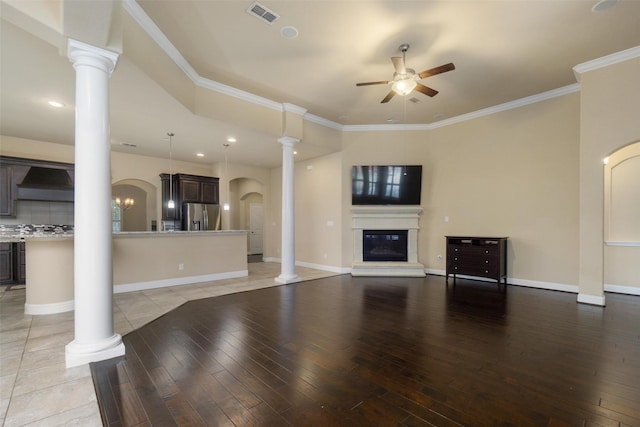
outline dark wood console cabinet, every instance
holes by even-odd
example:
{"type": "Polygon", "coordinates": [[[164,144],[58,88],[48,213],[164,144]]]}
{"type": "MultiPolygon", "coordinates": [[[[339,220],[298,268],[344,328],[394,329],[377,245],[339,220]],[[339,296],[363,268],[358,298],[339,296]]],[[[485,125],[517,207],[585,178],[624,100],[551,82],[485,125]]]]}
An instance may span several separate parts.
{"type": "Polygon", "coordinates": [[[219,204],[219,178],[193,175],[179,173],[171,175],[172,178],[172,189],[169,183],[170,174],[164,173],[160,175],[162,186],[162,219],[167,226],[170,223],[174,225],[172,228],[180,230],[182,218],[182,203],[196,203],[219,204]],[[170,197],[171,189],[176,208],[172,209],[168,208],[167,203],[170,197]]]}
{"type": "Polygon", "coordinates": [[[453,275],[454,283],[457,275],[464,275],[494,279],[499,285],[503,279],[505,287],[507,283],[507,241],[508,237],[480,237],[458,236],[446,236],[447,251],[446,270],[446,280],[448,281],[449,275],[453,275]]]}

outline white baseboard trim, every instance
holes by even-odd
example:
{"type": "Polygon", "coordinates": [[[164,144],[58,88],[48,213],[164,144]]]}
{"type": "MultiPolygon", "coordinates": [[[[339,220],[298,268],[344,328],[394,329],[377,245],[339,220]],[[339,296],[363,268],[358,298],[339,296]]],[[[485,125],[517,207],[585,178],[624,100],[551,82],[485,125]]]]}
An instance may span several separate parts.
{"type": "Polygon", "coordinates": [[[25,314],[30,315],[43,315],[54,314],[72,311],[74,310],[74,300],[64,301],[65,302],[42,304],[33,304],[25,303],[25,314]]]}
{"type": "Polygon", "coordinates": [[[227,279],[244,277],[248,276],[248,270],[241,270],[230,272],[209,274],[205,275],[183,277],[142,282],[137,282],[124,284],[114,285],[114,294],[151,289],[190,284],[227,279]]]}
{"type": "MultiPolygon", "coordinates": [[[[573,293],[579,293],[579,287],[575,285],[571,285],[551,282],[537,281],[525,279],[511,278],[507,277],[507,284],[511,285],[558,291],[573,293]]],[[[490,282],[496,282],[492,279],[463,275],[457,275],[458,278],[470,279],[474,280],[490,282]]],[[[425,269],[426,274],[445,276],[446,272],[445,270],[433,269],[425,269]]]]}
{"type": "Polygon", "coordinates": [[[580,304],[581,303],[599,306],[605,306],[605,296],[598,296],[583,294],[578,294],[577,300],[580,304]]]}
{"type": "MultiPolygon", "coordinates": [[[[347,274],[351,272],[351,268],[347,268],[331,266],[324,265],[300,261],[296,261],[294,265],[298,266],[316,269],[318,270],[327,271],[340,274],[347,274]]],[[[263,262],[281,263],[281,258],[271,257],[264,257],[263,262]]]]}
{"type": "Polygon", "coordinates": [[[635,295],[640,296],[640,287],[627,286],[619,285],[608,284],[604,284],[604,291],[607,292],[618,293],[622,294],[635,295]]]}

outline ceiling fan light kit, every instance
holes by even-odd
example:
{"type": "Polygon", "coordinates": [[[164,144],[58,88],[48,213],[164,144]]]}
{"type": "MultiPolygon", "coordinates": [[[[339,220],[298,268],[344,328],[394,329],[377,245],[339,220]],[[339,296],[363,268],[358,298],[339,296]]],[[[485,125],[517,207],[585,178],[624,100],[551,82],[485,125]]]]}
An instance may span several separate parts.
{"type": "Polygon", "coordinates": [[[416,90],[428,96],[433,97],[439,92],[418,82],[419,80],[455,69],[454,63],[445,64],[441,66],[426,70],[420,73],[416,74],[415,70],[406,67],[405,60],[406,53],[410,46],[406,42],[398,47],[402,53],[403,57],[390,57],[395,69],[392,81],[381,81],[358,83],[355,86],[362,86],[384,84],[392,84],[391,90],[380,103],[385,103],[391,100],[395,94],[406,96],[416,90]]]}
{"type": "Polygon", "coordinates": [[[392,90],[398,95],[405,96],[411,93],[415,89],[417,85],[417,81],[415,80],[414,76],[405,75],[403,76],[394,76],[394,78],[392,86],[392,90]]]}

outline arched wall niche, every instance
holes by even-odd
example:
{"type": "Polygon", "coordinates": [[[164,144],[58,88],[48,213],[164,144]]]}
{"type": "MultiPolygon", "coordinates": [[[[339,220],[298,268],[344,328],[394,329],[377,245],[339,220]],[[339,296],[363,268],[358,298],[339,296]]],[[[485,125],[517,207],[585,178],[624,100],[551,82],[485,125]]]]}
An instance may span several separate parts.
{"type": "Polygon", "coordinates": [[[152,221],[157,221],[157,187],[145,181],[137,179],[125,179],[112,183],[112,199],[118,197],[122,200],[128,197],[134,198],[135,202],[134,206],[122,214],[123,218],[122,231],[152,231],[152,221]]]}
{"type": "Polygon", "coordinates": [[[605,162],[604,169],[604,193],[605,241],[608,245],[627,246],[640,246],[640,193],[640,140],[621,148],[609,155],[605,162]]]}

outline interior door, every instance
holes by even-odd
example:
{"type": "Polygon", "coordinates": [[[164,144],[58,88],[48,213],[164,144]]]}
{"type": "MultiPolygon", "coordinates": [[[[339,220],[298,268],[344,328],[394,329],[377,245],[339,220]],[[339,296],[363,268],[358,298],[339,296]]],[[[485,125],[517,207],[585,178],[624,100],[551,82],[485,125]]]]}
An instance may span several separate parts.
{"type": "Polygon", "coordinates": [[[263,254],[263,204],[251,203],[249,206],[249,240],[248,255],[263,254]]]}

